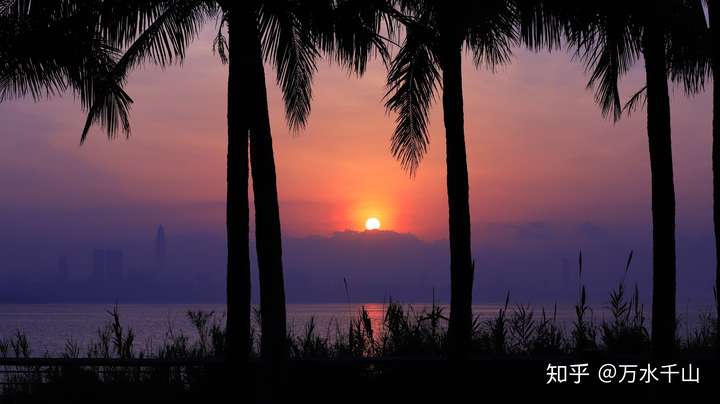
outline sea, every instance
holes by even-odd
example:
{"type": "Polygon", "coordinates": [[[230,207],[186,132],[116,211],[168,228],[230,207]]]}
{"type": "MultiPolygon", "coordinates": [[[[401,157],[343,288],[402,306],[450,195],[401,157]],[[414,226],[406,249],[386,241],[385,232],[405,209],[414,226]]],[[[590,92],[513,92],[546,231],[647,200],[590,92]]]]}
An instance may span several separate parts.
{"type": "MultiPolygon", "coordinates": [[[[64,354],[68,341],[81,348],[81,354],[86,353],[87,347],[98,340],[98,330],[111,320],[109,312],[113,310],[113,304],[0,304],[0,340],[8,341],[19,333],[27,338],[31,356],[59,356],[64,354]]],[[[215,320],[223,324],[225,308],[224,304],[121,304],[116,306],[125,331],[132,329],[135,336],[135,350],[153,352],[170,336],[185,335],[191,340],[197,338],[197,334],[188,317],[188,311],[212,312],[215,320]]],[[[343,304],[287,304],[288,328],[296,334],[302,334],[310,322],[314,323],[316,334],[333,339],[338,329],[346,330],[351,320],[356,318],[362,307],[368,312],[375,335],[382,334],[382,326],[387,304],[383,303],[347,303],[343,304]]],[[[679,333],[691,333],[699,325],[703,314],[712,312],[709,305],[677,310],[681,320],[679,333]]],[[[575,317],[574,305],[552,305],[545,308],[546,317],[555,317],[560,326],[570,328],[575,317]]],[[[506,305],[493,303],[473,305],[473,312],[480,321],[492,319],[506,305]]],[[[609,307],[598,307],[587,314],[598,324],[610,318],[609,307]]],[[[430,304],[405,305],[406,309],[418,313],[431,308],[430,304]]],[[[508,317],[517,311],[519,307],[510,305],[507,311],[508,317]]],[[[535,308],[533,318],[537,321],[541,316],[540,308],[535,308]]],[[[450,309],[446,306],[440,306],[448,316],[450,309]]],[[[647,327],[651,323],[648,314],[647,327]]]]}

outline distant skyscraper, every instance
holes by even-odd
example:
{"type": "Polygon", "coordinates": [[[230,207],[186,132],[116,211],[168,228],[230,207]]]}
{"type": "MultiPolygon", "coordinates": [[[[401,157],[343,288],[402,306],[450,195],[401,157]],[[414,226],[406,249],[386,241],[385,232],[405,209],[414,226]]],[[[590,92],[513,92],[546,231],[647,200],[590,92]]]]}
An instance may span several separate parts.
{"type": "Polygon", "coordinates": [[[155,241],[155,251],[156,269],[161,270],[165,270],[166,250],[166,242],[165,233],[163,225],[159,225],[157,231],[155,241]]]}
{"type": "Polygon", "coordinates": [[[100,249],[94,249],[92,258],[93,266],[91,280],[93,282],[100,285],[106,282],[117,283],[122,281],[124,273],[124,259],[122,250],[100,249]]]}
{"type": "Polygon", "coordinates": [[[106,278],[109,282],[113,282],[113,283],[122,281],[123,277],[123,252],[119,250],[105,250],[105,268],[106,278]]]}

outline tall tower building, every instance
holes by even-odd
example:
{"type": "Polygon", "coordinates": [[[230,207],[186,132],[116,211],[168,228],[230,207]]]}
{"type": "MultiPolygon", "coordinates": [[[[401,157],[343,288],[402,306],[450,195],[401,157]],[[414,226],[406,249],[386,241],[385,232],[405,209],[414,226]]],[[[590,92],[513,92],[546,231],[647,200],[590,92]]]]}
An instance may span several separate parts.
{"type": "Polygon", "coordinates": [[[165,231],[163,225],[159,225],[157,229],[155,241],[155,262],[157,270],[165,270],[166,252],[166,244],[165,231]]]}

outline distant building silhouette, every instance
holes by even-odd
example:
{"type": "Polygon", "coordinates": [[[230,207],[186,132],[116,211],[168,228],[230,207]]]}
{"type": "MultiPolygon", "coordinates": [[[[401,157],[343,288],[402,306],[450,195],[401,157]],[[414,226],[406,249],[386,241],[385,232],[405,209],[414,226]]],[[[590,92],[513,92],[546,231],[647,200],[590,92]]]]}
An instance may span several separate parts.
{"type": "Polygon", "coordinates": [[[91,281],[96,284],[101,285],[107,282],[115,284],[123,280],[124,272],[124,253],[120,250],[106,249],[94,249],[92,260],[93,264],[91,277],[91,281]]]}
{"type": "Polygon", "coordinates": [[[123,264],[123,252],[119,250],[105,250],[105,266],[106,280],[114,284],[118,282],[122,281],[124,275],[123,264]]]}
{"type": "Polygon", "coordinates": [[[166,244],[165,231],[163,225],[159,225],[157,231],[155,241],[155,262],[157,270],[165,270],[166,252],[166,244]]]}

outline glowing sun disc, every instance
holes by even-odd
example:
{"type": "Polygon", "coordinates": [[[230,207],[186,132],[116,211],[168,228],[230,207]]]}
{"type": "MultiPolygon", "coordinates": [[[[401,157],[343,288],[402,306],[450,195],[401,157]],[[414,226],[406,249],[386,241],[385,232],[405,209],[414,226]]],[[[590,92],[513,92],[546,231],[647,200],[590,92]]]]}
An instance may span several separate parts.
{"type": "Polygon", "coordinates": [[[378,230],[380,227],[380,223],[379,219],[375,217],[371,217],[366,220],[365,224],[365,228],[368,230],[378,230]]]}

